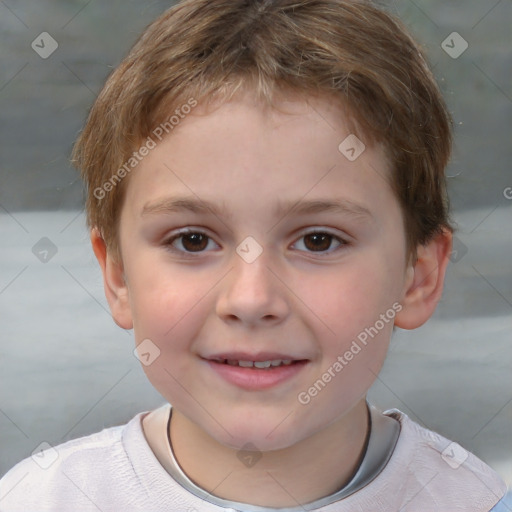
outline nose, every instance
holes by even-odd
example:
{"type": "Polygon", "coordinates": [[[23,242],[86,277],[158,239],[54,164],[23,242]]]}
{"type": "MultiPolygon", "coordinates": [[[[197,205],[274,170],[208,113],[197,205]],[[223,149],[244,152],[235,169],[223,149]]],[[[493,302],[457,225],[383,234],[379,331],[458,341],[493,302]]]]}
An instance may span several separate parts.
{"type": "Polygon", "coordinates": [[[235,254],[232,268],[221,284],[221,290],[218,296],[216,306],[216,313],[224,322],[244,324],[251,326],[263,325],[267,326],[281,323],[289,314],[289,298],[287,294],[287,288],[278,276],[279,272],[266,256],[264,251],[254,262],[248,263],[235,254]]]}

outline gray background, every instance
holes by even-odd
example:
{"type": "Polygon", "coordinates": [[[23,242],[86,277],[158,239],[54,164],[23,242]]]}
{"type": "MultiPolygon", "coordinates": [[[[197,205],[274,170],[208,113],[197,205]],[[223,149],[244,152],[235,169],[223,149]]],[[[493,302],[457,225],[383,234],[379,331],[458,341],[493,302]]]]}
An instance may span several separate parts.
{"type": "MultiPolygon", "coordinates": [[[[68,164],[69,152],[90,107],[108,74],[121,60],[144,27],[171,4],[163,1],[0,0],[0,476],[45,441],[53,445],[127,421],[136,413],[159,406],[164,400],[150,386],[133,354],[133,333],[121,330],[112,322],[102,288],[101,276],[87,238],[82,207],[83,191],[77,174],[68,164]],[[30,46],[41,32],[49,32],[59,45],[54,54],[43,60],[30,46]],[[48,249],[47,261],[40,261],[40,249],[48,249]]],[[[497,470],[512,485],[512,262],[512,203],[505,191],[512,187],[510,126],[512,117],[511,0],[472,1],[404,0],[381,3],[398,14],[424,45],[456,122],[456,146],[448,172],[454,217],[459,226],[443,299],[432,320],[416,331],[396,331],[386,363],[369,396],[381,408],[399,407],[416,421],[463,445],[497,470]],[[440,45],[455,30],[468,42],[468,48],[459,58],[451,58],[440,45]]]]}

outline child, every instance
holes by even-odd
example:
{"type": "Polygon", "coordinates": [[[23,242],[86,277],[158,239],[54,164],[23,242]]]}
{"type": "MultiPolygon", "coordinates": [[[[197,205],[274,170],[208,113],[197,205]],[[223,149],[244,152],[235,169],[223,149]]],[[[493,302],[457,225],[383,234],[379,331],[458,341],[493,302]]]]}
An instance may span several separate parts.
{"type": "Polygon", "coordinates": [[[115,322],[124,329],[134,329],[137,351],[147,377],[168,403],[155,411],[140,413],[127,424],[57,446],[58,459],[45,470],[27,458],[10,471],[0,483],[0,511],[253,511],[274,510],[451,512],[496,510],[506,491],[505,484],[492,469],[458,445],[418,425],[397,409],[381,413],[365,399],[383,363],[394,326],[409,330],[421,326],[433,313],[440,298],[452,243],[444,174],[451,150],[451,119],[420,50],[397,20],[363,0],[185,0],[162,15],[148,28],[100,92],[73,155],[87,186],[87,212],[93,249],[103,273],[105,291],[115,322]]]}

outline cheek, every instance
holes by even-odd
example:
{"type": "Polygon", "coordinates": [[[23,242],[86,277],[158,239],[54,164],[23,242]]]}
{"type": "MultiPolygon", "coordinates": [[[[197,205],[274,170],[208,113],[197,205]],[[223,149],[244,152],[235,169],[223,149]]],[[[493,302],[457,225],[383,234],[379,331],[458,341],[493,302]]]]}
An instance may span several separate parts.
{"type": "Polygon", "coordinates": [[[163,274],[153,267],[153,272],[147,272],[147,279],[140,273],[135,282],[131,283],[133,319],[136,344],[149,343],[149,352],[157,356],[147,366],[141,358],[143,369],[149,381],[167,400],[177,407],[185,407],[187,402],[183,397],[183,385],[193,390],[193,385],[187,384],[189,378],[196,371],[194,366],[193,341],[199,338],[204,319],[212,305],[208,302],[207,291],[213,286],[206,279],[201,286],[183,272],[169,275],[164,279],[163,274]],[[155,279],[155,274],[161,277],[155,279]]]}
{"type": "Polygon", "coordinates": [[[310,298],[316,305],[314,309],[323,322],[313,320],[322,355],[314,375],[308,381],[301,390],[303,394],[298,398],[300,403],[311,408],[318,424],[328,421],[334,421],[344,411],[350,410],[356,403],[364,397],[376,378],[386,357],[396,312],[393,308],[393,296],[390,292],[390,277],[383,274],[383,267],[376,257],[370,266],[360,265],[361,261],[334,274],[310,294],[310,298]]]}
{"type": "Polygon", "coordinates": [[[321,321],[326,335],[341,342],[354,338],[364,328],[374,324],[381,314],[391,307],[395,296],[394,286],[391,285],[390,269],[385,269],[379,257],[369,258],[368,264],[364,264],[356,258],[350,263],[323,277],[318,276],[305,278],[301,286],[302,290],[301,296],[305,297],[304,301],[321,321]]]}
{"type": "Polygon", "coordinates": [[[192,327],[197,324],[190,320],[201,310],[202,304],[212,285],[213,276],[199,276],[197,269],[180,267],[171,265],[164,254],[156,251],[141,252],[133,260],[127,262],[127,272],[131,277],[129,285],[129,291],[135,331],[137,341],[144,338],[153,336],[157,339],[173,339],[185,326],[192,327]]]}
{"type": "MultiPolygon", "coordinates": [[[[377,251],[360,258],[355,258],[324,279],[316,280],[317,287],[312,287],[314,279],[309,279],[310,299],[316,306],[311,308],[321,317],[322,323],[315,321],[317,337],[320,342],[322,356],[315,379],[328,380],[329,384],[323,389],[320,382],[321,395],[314,399],[315,407],[320,415],[331,403],[331,408],[328,415],[332,420],[340,411],[347,410],[363,397],[375,380],[386,357],[396,312],[393,308],[396,287],[393,283],[392,269],[382,256],[382,251],[377,251]]],[[[318,390],[309,388],[314,395],[318,390]]],[[[314,385],[314,378],[308,385],[314,385]]]]}
{"type": "Polygon", "coordinates": [[[158,388],[158,382],[164,382],[166,388],[174,387],[172,376],[182,381],[184,375],[190,374],[194,358],[194,340],[201,340],[201,330],[213,307],[209,293],[219,279],[211,275],[199,276],[197,270],[176,269],[164,264],[143,265],[141,261],[138,265],[146,271],[133,274],[137,277],[130,283],[131,305],[135,337],[137,345],[148,339],[156,346],[155,351],[159,357],[152,366],[143,367],[149,379],[158,388]]]}

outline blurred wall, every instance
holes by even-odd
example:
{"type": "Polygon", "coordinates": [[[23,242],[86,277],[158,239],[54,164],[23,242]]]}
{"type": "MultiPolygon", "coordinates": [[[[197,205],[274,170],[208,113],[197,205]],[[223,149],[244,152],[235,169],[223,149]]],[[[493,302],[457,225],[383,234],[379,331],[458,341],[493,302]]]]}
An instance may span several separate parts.
{"type": "MultiPolygon", "coordinates": [[[[0,205],[8,211],[78,209],[82,207],[82,188],[76,172],[68,163],[72,144],[83,124],[87,112],[109,73],[120,61],[143,28],[173,2],[156,0],[146,2],[113,0],[106,2],[79,0],[6,0],[0,3],[1,64],[0,69],[0,205]],[[57,50],[46,59],[41,58],[30,45],[43,32],[47,32],[58,44],[57,50]]],[[[512,109],[511,73],[512,65],[511,38],[512,6],[510,0],[475,1],[399,0],[380,3],[398,14],[424,45],[456,122],[456,150],[449,170],[451,195],[454,208],[458,211],[484,206],[489,208],[505,202],[502,190],[510,184],[511,170],[510,122],[512,109]],[[450,55],[442,47],[442,42],[453,32],[460,34],[450,55]],[[459,56],[453,58],[467,42],[468,48],[459,56]]]]}

